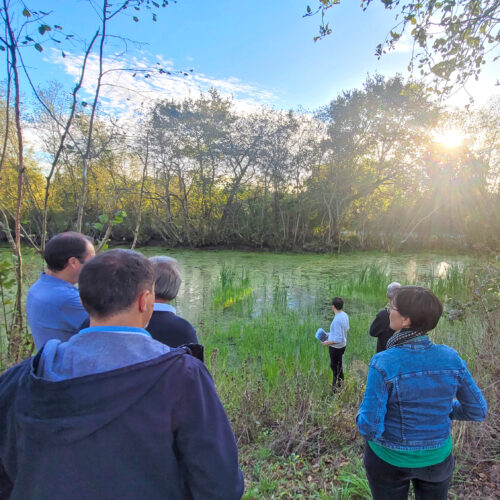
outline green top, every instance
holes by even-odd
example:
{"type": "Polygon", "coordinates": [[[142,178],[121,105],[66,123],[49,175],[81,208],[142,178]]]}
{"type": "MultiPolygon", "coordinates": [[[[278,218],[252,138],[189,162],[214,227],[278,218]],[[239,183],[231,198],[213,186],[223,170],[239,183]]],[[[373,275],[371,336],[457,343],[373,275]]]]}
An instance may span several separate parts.
{"type": "Polygon", "coordinates": [[[397,467],[412,468],[424,467],[434,465],[443,462],[450,454],[452,450],[452,439],[450,434],[447,440],[441,447],[428,450],[418,450],[412,451],[391,449],[370,441],[368,443],[373,452],[381,459],[390,464],[397,467]]]}

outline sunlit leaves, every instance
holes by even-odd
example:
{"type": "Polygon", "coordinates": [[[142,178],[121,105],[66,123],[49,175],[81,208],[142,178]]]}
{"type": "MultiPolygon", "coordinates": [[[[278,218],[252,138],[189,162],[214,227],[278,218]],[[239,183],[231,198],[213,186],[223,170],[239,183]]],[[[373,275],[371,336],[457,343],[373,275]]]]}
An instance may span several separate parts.
{"type": "MultiPolygon", "coordinates": [[[[441,1],[429,0],[381,0],[386,9],[397,9],[396,19],[403,19],[391,31],[383,43],[377,45],[375,53],[378,58],[388,51],[394,49],[404,33],[409,33],[418,49],[412,52],[411,61],[408,67],[411,72],[417,68],[422,76],[431,76],[434,90],[440,93],[447,93],[455,87],[464,85],[470,77],[477,78],[486,59],[486,54],[490,54],[492,61],[498,59],[498,49],[500,45],[500,2],[496,0],[445,0],[441,1]]],[[[326,11],[339,3],[337,0],[319,0],[317,9],[307,6],[306,16],[321,13],[321,22],[318,35],[313,40],[317,40],[329,35],[332,31],[325,19],[326,11]]],[[[362,7],[364,11],[373,0],[363,0],[362,7]]]]}

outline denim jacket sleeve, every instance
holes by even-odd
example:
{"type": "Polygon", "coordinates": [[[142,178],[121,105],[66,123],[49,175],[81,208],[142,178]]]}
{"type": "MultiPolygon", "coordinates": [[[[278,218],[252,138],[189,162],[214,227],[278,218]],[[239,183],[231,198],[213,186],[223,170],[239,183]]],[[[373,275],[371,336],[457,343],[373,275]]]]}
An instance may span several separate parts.
{"type": "Polygon", "coordinates": [[[463,375],[459,383],[456,395],[456,400],[453,401],[453,409],[450,418],[456,420],[466,420],[481,421],[486,417],[487,409],[487,404],[483,396],[481,391],[478,387],[467,368],[465,361],[462,360],[463,366],[463,375]]]}
{"type": "Polygon", "coordinates": [[[387,409],[388,391],[383,377],[380,371],[372,365],[370,365],[368,373],[366,389],[363,400],[359,409],[356,420],[359,432],[368,440],[372,440],[381,436],[384,431],[384,421],[387,409]]]}

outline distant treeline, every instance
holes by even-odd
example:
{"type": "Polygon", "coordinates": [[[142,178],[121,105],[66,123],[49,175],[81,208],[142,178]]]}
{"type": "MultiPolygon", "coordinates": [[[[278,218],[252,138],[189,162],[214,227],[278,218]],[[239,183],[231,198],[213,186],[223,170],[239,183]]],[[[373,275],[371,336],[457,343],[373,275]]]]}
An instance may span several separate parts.
{"type": "MultiPolygon", "coordinates": [[[[75,228],[80,214],[82,231],[99,239],[109,235],[112,240],[142,245],[158,241],[170,246],[198,247],[223,246],[290,250],[341,251],[345,249],[472,248],[485,251],[498,249],[500,235],[499,160],[500,100],[493,101],[486,110],[449,113],[437,107],[423,86],[396,77],[388,80],[378,76],[368,79],[363,88],[346,92],[314,114],[286,112],[263,108],[248,112],[238,111],[234,102],[213,90],[197,99],[157,102],[125,126],[120,120],[102,113],[93,122],[92,144],[86,144],[90,122],[85,103],[77,107],[69,139],[59,148],[69,102],[57,86],[40,93],[44,101],[23,128],[36,138],[25,158],[26,187],[21,209],[24,239],[39,243],[45,226],[47,235],[75,228]],[[436,142],[432,130],[462,129],[466,136],[461,146],[450,148],[436,142]]],[[[17,142],[12,124],[6,134],[7,146],[0,179],[0,222],[4,237],[13,223],[16,208],[17,142]]],[[[6,124],[5,100],[1,102],[1,121],[6,124]]]]}

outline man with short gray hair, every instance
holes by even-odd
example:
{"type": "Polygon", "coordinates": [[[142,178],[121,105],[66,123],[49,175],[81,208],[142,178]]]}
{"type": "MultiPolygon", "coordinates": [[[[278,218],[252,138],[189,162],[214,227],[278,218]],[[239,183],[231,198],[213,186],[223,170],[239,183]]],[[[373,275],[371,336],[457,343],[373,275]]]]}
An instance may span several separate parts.
{"type": "Polygon", "coordinates": [[[171,347],[177,347],[184,344],[198,344],[195,328],[186,320],[176,315],[176,310],[170,303],[177,295],[182,281],[180,269],[177,261],[171,257],[163,256],[157,256],[149,258],[155,269],[155,298],[154,311],[150,321],[146,328],[153,338],[158,341],[171,347]]]}
{"type": "MultiPolygon", "coordinates": [[[[387,342],[394,332],[390,327],[389,316],[389,311],[386,307],[378,313],[369,330],[370,335],[377,338],[377,353],[385,350],[387,342]]],[[[394,297],[398,289],[401,288],[401,284],[397,282],[392,282],[387,287],[386,295],[389,301],[390,302],[394,297]]]]}

